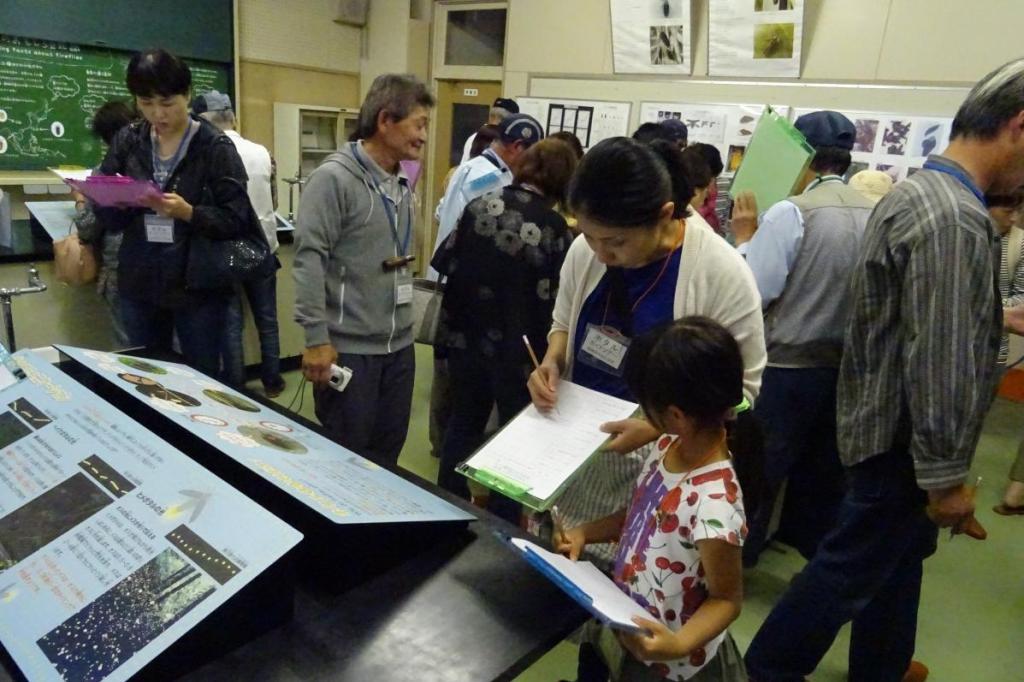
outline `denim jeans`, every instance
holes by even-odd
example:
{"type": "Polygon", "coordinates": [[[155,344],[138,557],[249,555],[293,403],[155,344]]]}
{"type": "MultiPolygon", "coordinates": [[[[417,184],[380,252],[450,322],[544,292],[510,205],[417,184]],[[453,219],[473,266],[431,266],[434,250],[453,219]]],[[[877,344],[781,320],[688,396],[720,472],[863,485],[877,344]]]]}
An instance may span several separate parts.
{"type": "Polygon", "coordinates": [[[219,377],[220,351],[224,339],[225,319],[231,296],[221,292],[207,292],[191,296],[184,307],[171,309],[159,307],[152,303],[125,297],[123,293],[120,300],[122,319],[131,344],[171,353],[174,334],[176,332],[186,363],[211,377],[219,377]]]}
{"type": "Polygon", "coordinates": [[[837,526],[824,538],[821,546],[765,620],[748,649],[745,659],[750,678],[759,682],[801,681],[812,673],[844,624],[852,620],[848,678],[850,682],[900,682],[914,653],[923,561],[936,550],[937,528],[925,514],[927,495],[917,486],[910,454],[903,448],[880,454],[847,469],[847,492],[840,506],[837,526]]]}
{"type": "MultiPolygon", "coordinates": [[[[280,366],[280,347],[277,317],[276,284],[276,272],[267,277],[246,282],[243,286],[259,337],[261,356],[261,380],[265,388],[281,383],[280,366]]],[[[245,379],[243,340],[244,320],[243,311],[240,299],[236,296],[236,300],[228,310],[223,357],[224,373],[230,383],[241,386],[245,379]]]]}
{"type": "Polygon", "coordinates": [[[746,565],[753,565],[764,546],[776,498],[783,483],[788,480],[778,538],[796,548],[804,558],[810,559],[823,538],[834,526],[844,490],[844,475],[836,441],[836,397],[838,370],[834,368],[787,368],[767,367],[764,372],[761,391],[754,412],[763,432],[763,497],[750,519],[749,533],[743,549],[746,565]]]}

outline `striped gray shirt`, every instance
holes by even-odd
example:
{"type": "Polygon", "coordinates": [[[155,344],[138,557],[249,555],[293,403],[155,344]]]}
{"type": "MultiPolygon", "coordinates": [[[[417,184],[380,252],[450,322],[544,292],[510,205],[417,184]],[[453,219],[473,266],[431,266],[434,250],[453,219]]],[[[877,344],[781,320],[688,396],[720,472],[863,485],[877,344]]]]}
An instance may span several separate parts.
{"type": "MultiPolygon", "coordinates": [[[[838,389],[838,436],[842,461],[848,467],[895,448],[907,448],[913,457],[918,485],[924,489],[944,489],[966,480],[985,414],[994,396],[998,354],[1002,332],[1002,310],[997,277],[1000,267],[1000,245],[984,205],[960,180],[945,172],[923,169],[895,187],[874,209],[866,230],[863,249],[851,282],[852,311],[848,323],[838,389]]],[[[933,155],[929,161],[965,175],[963,168],[949,159],[933,155]]]]}
{"type": "MultiPolygon", "coordinates": [[[[1011,276],[1009,265],[1009,256],[1010,236],[1008,232],[1001,240],[1002,253],[1000,275],[1000,292],[1003,308],[1013,307],[1024,303],[1024,241],[1021,241],[1016,262],[1011,276]]],[[[1008,362],[1009,348],[1009,334],[1004,332],[1002,338],[999,354],[998,361],[1001,366],[1008,362]]]]}

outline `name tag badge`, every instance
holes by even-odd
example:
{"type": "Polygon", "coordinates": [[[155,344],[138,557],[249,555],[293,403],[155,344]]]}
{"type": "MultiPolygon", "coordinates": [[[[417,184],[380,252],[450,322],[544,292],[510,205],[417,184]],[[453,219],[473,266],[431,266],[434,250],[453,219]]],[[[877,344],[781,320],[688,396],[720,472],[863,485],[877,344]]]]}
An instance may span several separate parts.
{"type": "Polygon", "coordinates": [[[160,216],[155,214],[145,214],[144,221],[147,241],[151,243],[167,243],[169,244],[174,242],[174,219],[169,217],[160,216]]]}
{"type": "Polygon", "coordinates": [[[580,350],[580,360],[586,364],[620,377],[624,369],[624,360],[629,348],[630,340],[615,330],[610,328],[587,324],[585,337],[580,350]]]}
{"type": "Polygon", "coordinates": [[[403,305],[410,304],[413,299],[413,284],[411,280],[411,275],[407,267],[403,267],[400,271],[398,276],[396,288],[396,301],[397,305],[403,305]]]}

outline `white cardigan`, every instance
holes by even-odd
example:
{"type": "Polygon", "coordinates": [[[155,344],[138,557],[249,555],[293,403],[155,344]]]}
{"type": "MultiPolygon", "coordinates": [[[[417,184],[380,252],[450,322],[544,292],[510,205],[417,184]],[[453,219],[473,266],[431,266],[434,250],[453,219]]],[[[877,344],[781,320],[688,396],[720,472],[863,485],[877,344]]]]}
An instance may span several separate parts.
{"type": "MultiPolygon", "coordinates": [[[[744,364],[744,395],[752,404],[759,393],[761,377],[767,361],[761,300],[754,278],[744,258],[711,228],[698,213],[685,218],[686,229],[674,299],[673,319],[694,315],[701,315],[717,321],[733,334],[740,346],[744,364]]],[[[577,238],[571,246],[562,267],[551,332],[568,332],[568,342],[565,377],[571,379],[577,321],[584,302],[597,286],[606,270],[584,238],[577,238]]]]}

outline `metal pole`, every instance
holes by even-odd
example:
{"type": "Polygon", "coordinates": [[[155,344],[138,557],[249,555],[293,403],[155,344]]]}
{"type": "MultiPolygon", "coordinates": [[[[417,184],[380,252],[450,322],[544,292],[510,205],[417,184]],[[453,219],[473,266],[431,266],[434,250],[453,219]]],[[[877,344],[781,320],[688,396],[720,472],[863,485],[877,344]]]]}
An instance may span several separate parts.
{"type": "Polygon", "coordinates": [[[10,353],[17,351],[16,344],[12,310],[12,299],[10,295],[2,295],[0,298],[0,307],[2,307],[2,312],[6,334],[7,346],[10,353]]]}

